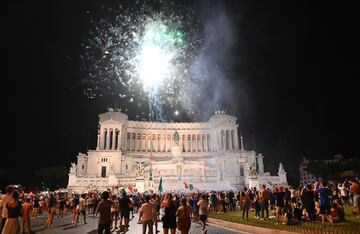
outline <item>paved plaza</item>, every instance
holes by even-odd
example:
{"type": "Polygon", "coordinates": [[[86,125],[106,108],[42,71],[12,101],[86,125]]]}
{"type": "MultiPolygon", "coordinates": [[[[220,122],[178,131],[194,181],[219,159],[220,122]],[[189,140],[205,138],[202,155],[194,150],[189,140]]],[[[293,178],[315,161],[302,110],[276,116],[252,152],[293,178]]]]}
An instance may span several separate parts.
{"type": "MultiPolygon", "coordinates": [[[[44,224],[46,219],[46,215],[41,215],[36,220],[32,220],[32,229],[35,233],[44,234],[53,234],[57,233],[66,234],[97,234],[97,230],[98,218],[91,215],[87,217],[87,224],[84,224],[81,215],[79,225],[74,228],[71,222],[71,217],[72,216],[68,215],[62,218],[55,218],[53,224],[53,228],[44,228],[44,224]]],[[[128,232],[123,232],[119,230],[112,231],[112,233],[142,234],[142,229],[141,225],[137,223],[138,218],[138,214],[135,214],[135,216],[130,222],[130,227],[128,232]]],[[[242,233],[240,232],[231,230],[210,224],[207,227],[207,234],[229,234],[242,233]]],[[[190,233],[193,234],[197,234],[201,233],[200,229],[200,224],[196,223],[192,223],[190,233]]],[[[159,227],[160,233],[162,233],[162,223],[158,223],[159,227]]],[[[155,229],[153,233],[155,234],[155,229]]]]}

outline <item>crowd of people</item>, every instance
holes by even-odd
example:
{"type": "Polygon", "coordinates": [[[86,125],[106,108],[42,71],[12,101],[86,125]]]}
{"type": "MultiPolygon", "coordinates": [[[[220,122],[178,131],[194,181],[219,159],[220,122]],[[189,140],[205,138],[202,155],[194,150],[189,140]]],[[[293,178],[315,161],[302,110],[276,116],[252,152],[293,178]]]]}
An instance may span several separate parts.
{"type": "Polygon", "coordinates": [[[181,234],[189,233],[192,222],[197,222],[201,224],[201,232],[206,233],[207,212],[214,212],[223,213],[231,211],[241,212],[243,221],[249,221],[249,212],[254,212],[254,218],[261,220],[273,219],[276,226],[280,222],[285,225],[291,225],[307,221],[320,221],[324,224],[327,220],[330,223],[345,221],[344,207],[352,205],[358,218],[360,214],[360,182],[357,178],[351,182],[346,180],[342,183],[329,185],[325,182],[308,184],[300,188],[295,188],[280,186],[267,187],[263,185],[259,190],[255,187],[238,191],[227,191],[223,192],[215,191],[199,193],[185,193],[145,194],[136,193],[128,194],[124,191],[115,193],[105,191],[101,193],[93,192],[81,194],[54,193],[40,194],[25,194],[21,186],[10,185],[6,187],[6,193],[1,196],[0,205],[2,220],[0,234],[31,233],[31,219],[37,219],[38,215],[46,215],[47,217],[44,227],[49,228],[53,227],[53,221],[55,217],[61,218],[67,215],[71,215],[72,225],[76,228],[82,218],[84,224],[88,223],[86,219],[89,215],[99,218],[98,233],[108,233],[112,230],[129,231],[129,220],[135,218],[134,214],[138,212],[138,224],[142,225],[143,233],[160,233],[158,223],[162,223],[163,232],[174,234],[177,228],[181,234]]]}

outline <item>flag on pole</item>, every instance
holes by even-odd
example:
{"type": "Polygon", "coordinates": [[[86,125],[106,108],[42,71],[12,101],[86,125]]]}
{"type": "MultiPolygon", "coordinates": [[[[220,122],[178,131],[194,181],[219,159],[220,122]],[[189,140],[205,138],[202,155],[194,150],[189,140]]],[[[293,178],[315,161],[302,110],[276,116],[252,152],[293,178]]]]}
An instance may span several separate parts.
{"type": "Polygon", "coordinates": [[[191,184],[189,184],[189,190],[192,191],[193,189],[193,185],[191,184]]]}
{"type": "Polygon", "coordinates": [[[122,188],[121,192],[122,194],[126,194],[126,192],[125,188],[122,188]]]}
{"type": "Polygon", "coordinates": [[[188,189],[188,185],[185,181],[184,184],[185,189],[188,189]]]}
{"type": "Polygon", "coordinates": [[[163,191],[162,184],[162,178],[161,176],[158,188],[158,191],[161,193],[163,191]]]}

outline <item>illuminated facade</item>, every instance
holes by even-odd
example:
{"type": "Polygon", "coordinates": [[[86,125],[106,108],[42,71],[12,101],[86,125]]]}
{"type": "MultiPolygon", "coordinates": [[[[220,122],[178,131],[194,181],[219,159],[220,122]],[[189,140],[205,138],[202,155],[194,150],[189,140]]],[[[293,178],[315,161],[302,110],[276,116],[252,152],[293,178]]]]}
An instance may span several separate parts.
{"type": "Polygon", "coordinates": [[[72,163],[69,175],[68,189],[79,192],[87,191],[95,189],[102,190],[117,187],[131,187],[136,188],[140,191],[151,190],[156,190],[161,176],[162,178],[164,191],[177,190],[184,188],[184,183],[191,184],[198,190],[214,190],[239,189],[245,186],[258,186],[262,184],[270,185],[279,184],[287,184],[286,173],[281,164],[277,177],[264,172],[263,156],[252,151],[244,150],[241,136],[239,146],[238,127],[235,117],[228,115],[221,111],[216,113],[206,122],[173,122],[169,123],[136,121],[129,120],[127,115],[117,110],[109,109],[108,112],[99,115],[99,129],[96,149],[77,156],[77,163],[72,163]]]}

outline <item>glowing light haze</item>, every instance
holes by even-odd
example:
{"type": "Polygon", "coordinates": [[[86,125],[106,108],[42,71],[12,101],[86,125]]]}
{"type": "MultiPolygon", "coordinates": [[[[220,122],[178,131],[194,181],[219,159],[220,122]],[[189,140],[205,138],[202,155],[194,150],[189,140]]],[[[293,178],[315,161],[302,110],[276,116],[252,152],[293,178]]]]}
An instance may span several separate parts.
{"type": "Polygon", "coordinates": [[[162,22],[157,20],[149,22],[145,25],[145,31],[140,43],[140,49],[136,59],[136,70],[146,92],[152,89],[156,91],[159,86],[162,85],[165,79],[170,79],[176,77],[174,73],[176,72],[174,65],[172,63],[175,58],[179,55],[179,48],[182,44],[183,38],[182,39],[183,33],[176,31],[172,31],[162,22]]]}

